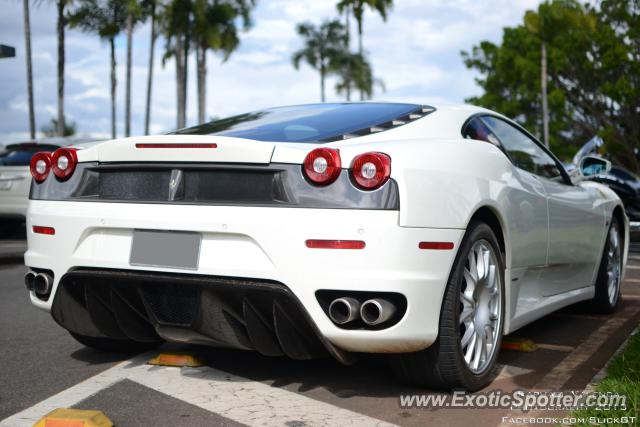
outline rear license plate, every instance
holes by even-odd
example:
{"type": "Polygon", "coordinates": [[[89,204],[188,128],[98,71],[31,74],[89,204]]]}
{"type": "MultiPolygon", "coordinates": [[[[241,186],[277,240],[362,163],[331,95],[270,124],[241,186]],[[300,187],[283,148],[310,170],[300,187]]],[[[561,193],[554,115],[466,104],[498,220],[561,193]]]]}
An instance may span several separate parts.
{"type": "Polygon", "coordinates": [[[166,267],[191,270],[197,270],[199,262],[199,258],[201,242],[201,234],[192,232],[164,231],[138,230],[134,230],[130,256],[130,264],[138,266],[166,267]]]}

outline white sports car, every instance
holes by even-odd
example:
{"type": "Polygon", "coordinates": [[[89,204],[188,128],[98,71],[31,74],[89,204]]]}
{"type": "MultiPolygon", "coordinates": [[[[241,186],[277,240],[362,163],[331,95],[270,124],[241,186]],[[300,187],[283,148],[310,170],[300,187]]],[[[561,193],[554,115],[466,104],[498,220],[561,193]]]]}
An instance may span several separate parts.
{"type": "Polygon", "coordinates": [[[53,319],[83,344],[102,349],[137,349],[167,341],[254,350],[264,355],[305,359],[329,354],[344,363],[352,363],[359,353],[390,353],[395,371],[405,380],[435,388],[477,390],[493,379],[502,336],[566,305],[590,299],[595,310],[610,313],[617,305],[628,249],[628,222],[619,198],[607,187],[580,178],[611,166],[602,158],[585,157],[572,181],[560,162],[526,130],[500,114],[473,106],[429,106],[387,103],[344,103],[273,108],[219,120],[162,136],[138,137],[106,142],[78,152],[65,148],[35,155],[30,167],[33,177],[28,214],[27,286],[33,304],[52,313],[53,319]]]}

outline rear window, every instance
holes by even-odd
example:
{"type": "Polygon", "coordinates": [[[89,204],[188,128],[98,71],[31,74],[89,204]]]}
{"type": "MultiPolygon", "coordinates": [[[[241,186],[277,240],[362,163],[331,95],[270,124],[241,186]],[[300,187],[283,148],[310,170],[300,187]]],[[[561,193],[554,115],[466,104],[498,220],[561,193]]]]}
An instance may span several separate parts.
{"type": "Polygon", "coordinates": [[[422,105],[394,103],[355,103],[333,104],[328,103],[274,108],[238,115],[196,126],[178,130],[173,134],[214,135],[266,141],[295,142],[327,142],[340,139],[349,134],[367,134],[371,128],[381,126],[383,130],[394,126],[393,121],[422,111],[422,105]]]}
{"type": "Polygon", "coordinates": [[[37,145],[10,145],[4,148],[0,148],[0,166],[29,166],[31,158],[36,152],[43,151],[53,151],[58,147],[54,146],[49,146],[37,145]]]}

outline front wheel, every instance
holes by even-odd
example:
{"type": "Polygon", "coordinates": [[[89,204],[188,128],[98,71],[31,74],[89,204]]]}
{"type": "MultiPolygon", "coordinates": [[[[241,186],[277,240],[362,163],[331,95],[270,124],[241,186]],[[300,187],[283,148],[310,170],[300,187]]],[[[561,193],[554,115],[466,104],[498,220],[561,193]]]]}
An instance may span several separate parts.
{"type": "Polygon", "coordinates": [[[445,293],[440,317],[439,334],[436,341],[431,347],[419,352],[400,355],[394,359],[394,370],[405,381],[423,386],[448,390],[454,389],[477,390],[491,382],[496,376],[496,363],[501,343],[504,318],[504,265],[503,256],[493,230],[486,223],[476,222],[470,225],[456,257],[445,293]]]}

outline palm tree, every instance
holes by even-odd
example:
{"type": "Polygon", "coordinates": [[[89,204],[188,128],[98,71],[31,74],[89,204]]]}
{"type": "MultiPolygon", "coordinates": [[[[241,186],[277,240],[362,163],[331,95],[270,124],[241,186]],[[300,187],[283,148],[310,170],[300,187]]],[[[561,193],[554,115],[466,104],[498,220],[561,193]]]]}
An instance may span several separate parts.
{"type": "Polygon", "coordinates": [[[64,89],[65,81],[64,77],[65,63],[65,27],[67,23],[66,17],[65,15],[67,6],[73,1],[71,0],[55,0],[57,11],[57,48],[58,52],[57,63],[57,114],[57,126],[58,136],[64,136],[65,132],[64,98],[64,89]]]}
{"type": "Polygon", "coordinates": [[[146,4],[147,14],[151,20],[150,52],[149,54],[148,71],[146,98],[145,118],[144,131],[145,135],[149,135],[150,122],[151,104],[152,86],[154,62],[155,41],[157,37],[156,18],[156,11],[158,3],[158,0],[148,0],[146,4]]]}
{"type": "MultiPolygon", "coordinates": [[[[363,39],[363,22],[365,7],[366,6],[373,10],[378,12],[384,21],[386,21],[388,13],[393,4],[393,0],[340,0],[337,5],[337,7],[340,13],[351,11],[356,19],[358,31],[358,53],[364,58],[363,39]]],[[[361,91],[360,96],[362,101],[365,97],[365,93],[361,91]]]]}
{"type": "Polygon", "coordinates": [[[129,137],[131,132],[131,83],[132,61],[132,44],[133,32],[136,25],[146,17],[147,10],[152,7],[146,1],[140,2],[136,0],[129,0],[126,2],[127,12],[126,28],[127,42],[126,73],[125,89],[125,137],[129,137]]]}
{"type": "Polygon", "coordinates": [[[30,137],[31,141],[35,139],[35,122],[34,107],[33,84],[32,62],[31,47],[31,32],[30,25],[29,0],[23,0],[24,29],[25,43],[25,50],[27,74],[27,81],[28,101],[29,115],[30,137]]]}
{"type": "Polygon", "coordinates": [[[580,3],[544,2],[539,6],[537,11],[526,11],[524,18],[524,24],[526,29],[540,41],[540,75],[542,130],[544,144],[548,147],[550,139],[549,122],[550,122],[548,102],[548,61],[547,48],[553,45],[552,40],[566,28],[595,28],[595,20],[582,13],[580,3]]]}
{"type": "MultiPolygon", "coordinates": [[[[351,78],[352,70],[350,61],[346,61],[343,68],[341,70],[341,75],[343,83],[343,88],[346,93],[346,99],[348,102],[351,101],[351,88],[352,90],[351,78]]],[[[351,9],[350,5],[346,5],[342,7],[342,13],[344,14],[345,26],[345,44],[347,53],[350,53],[351,36],[350,25],[350,21],[351,9]]]]}
{"type": "Polygon", "coordinates": [[[177,128],[183,128],[186,124],[186,105],[187,83],[187,63],[188,55],[189,35],[192,30],[192,16],[193,4],[191,0],[170,0],[164,9],[162,16],[162,30],[166,38],[165,53],[163,59],[163,63],[169,58],[174,57],[176,64],[177,115],[177,128]]]}
{"type": "Polygon", "coordinates": [[[335,88],[338,94],[346,93],[349,101],[348,95],[351,90],[357,90],[364,94],[364,99],[370,99],[373,95],[375,85],[379,86],[384,92],[385,88],[384,84],[381,80],[374,77],[371,65],[366,58],[361,56],[360,54],[347,52],[339,60],[340,65],[336,72],[338,76],[338,81],[335,88]]]}
{"type": "Polygon", "coordinates": [[[338,63],[345,53],[345,27],[337,20],[332,20],[323,22],[319,28],[310,23],[297,24],[297,32],[304,40],[304,47],[293,54],[292,59],[294,67],[298,69],[301,61],[303,60],[310,66],[318,71],[320,75],[321,95],[321,101],[325,103],[325,81],[327,74],[335,71],[338,67],[338,63]]]}
{"type": "Polygon", "coordinates": [[[108,41],[110,48],[111,112],[111,134],[112,138],[116,138],[116,87],[117,83],[116,74],[115,43],[115,38],[122,30],[126,24],[128,13],[127,4],[125,0],[78,0],[79,5],[69,16],[69,23],[72,28],[79,28],[86,32],[98,34],[102,40],[108,41]]]}
{"type": "Polygon", "coordinates": [[[224,63],[237,48],[240,42],[238,35],[237,20],[241,19],[245,31],[251,24],[250,16],[251,10],[255,5],[255,0],[219,0],[212,3],[206,0],[194,0],[193,17],[194,23],[192,40],[196,51],[197,73],[198,105],[198,123],[204,123],[206,115],[206,55],[208,50],[221,53],[224,63]]]}

